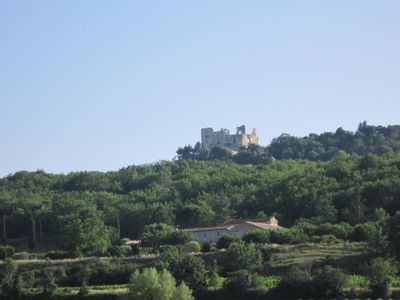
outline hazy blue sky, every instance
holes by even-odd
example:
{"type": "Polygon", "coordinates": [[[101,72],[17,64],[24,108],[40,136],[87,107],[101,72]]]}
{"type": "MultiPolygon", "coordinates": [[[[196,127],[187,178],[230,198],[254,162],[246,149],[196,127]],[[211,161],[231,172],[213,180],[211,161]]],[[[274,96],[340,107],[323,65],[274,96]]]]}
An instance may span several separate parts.
{"type": "Polygon", "coordinates": [[[400,124],[400,1],[357,0],[329,1],[236,1],[232,0],[172,1],[102,1],[98,0],[30,1],[9,0],[0,2],[0,177],[21,169],[30,170],[43,169],[50,172],[66,172],[78,170],[115,170],[131,164],[147,163],[173,158],[177,147],[199,141],[201,127],[227,128],[233,131],[237,125],[245,124],[249,129],[256,127],[262,144],[266,144],[283,132],[299,136],[333,130],[339,127],[353,131],[362,120],[374,125],[400,124]]]}

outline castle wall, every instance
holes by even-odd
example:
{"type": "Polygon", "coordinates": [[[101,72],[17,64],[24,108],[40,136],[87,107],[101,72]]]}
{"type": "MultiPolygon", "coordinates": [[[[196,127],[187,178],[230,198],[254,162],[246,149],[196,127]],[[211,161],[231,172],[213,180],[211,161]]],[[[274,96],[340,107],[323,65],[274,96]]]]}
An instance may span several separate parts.
{"type": "Polygon", "coordinates": [[[231,135],[228,129],[222,129],[219,131],[215,131],[211,128],[203,128],[201,131],[202,144],[205,149],[210,149],[215,146],[218,145],[224,146],[236,151],[239,151],[241,147],[248,147],[249,144],[258,144],[258,137],[254,128],[251,134],[246,134],[246,130],[244,125],[237,128],[237,133],[231,135]]]}

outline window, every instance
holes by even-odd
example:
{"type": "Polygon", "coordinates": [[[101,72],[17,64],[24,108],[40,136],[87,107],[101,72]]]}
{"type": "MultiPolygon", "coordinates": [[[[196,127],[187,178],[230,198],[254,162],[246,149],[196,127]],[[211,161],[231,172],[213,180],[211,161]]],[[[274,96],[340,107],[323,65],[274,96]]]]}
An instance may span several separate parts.
{"type": "Polygon", "coordinates": [[[207,233],[203,233],[203,237],[206,238],[207,237],[207,233]]]}
{"type": "Polygon", "coordinates": [[[221,232],[217,232],[217,235],[220,236],[221,236],[221,232]]]}

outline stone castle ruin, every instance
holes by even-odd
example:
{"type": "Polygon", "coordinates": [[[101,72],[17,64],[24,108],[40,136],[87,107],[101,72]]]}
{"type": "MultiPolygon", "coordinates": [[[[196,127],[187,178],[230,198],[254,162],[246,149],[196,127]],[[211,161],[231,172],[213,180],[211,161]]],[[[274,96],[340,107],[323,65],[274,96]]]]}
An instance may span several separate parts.
{"type": "Polygon", "coordinates": [[[251,144],[255,144],[258,145],[259,141],[256,132],[256,128],[253,129],[251,134],[246,134],[246,129],[244,125],[237,127],[236,134],[231,135],[228,129],[223,129],[223,128],[219,131],[214,131],[213,128],[205,128],[201,129],[201,133],[202,145],[204,149],[210,149],[215,146],[218,145],[229,148],[235,151],[239,151],[241,147],[247,147],[251,144]]]}

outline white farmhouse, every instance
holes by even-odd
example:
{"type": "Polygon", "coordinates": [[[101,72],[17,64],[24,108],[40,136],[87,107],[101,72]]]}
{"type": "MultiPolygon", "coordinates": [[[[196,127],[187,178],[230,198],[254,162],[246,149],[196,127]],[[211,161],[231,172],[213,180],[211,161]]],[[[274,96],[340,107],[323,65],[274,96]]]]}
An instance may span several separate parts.
{"type": "Polygon", "coordinates": [[[220,226],[214,227],[192,228],[187,228],[182,230],[191,234],[191,235],[202,243],[211,243],[215,242],[222,236],[229,233],[239,235],[237,236],[241,237],[250,231],[257,229],[273,230],[281,228],[278,224],[278,220],[274,217],[270,217],[270,218],[243,220],[233,221],[220,226]]]}

